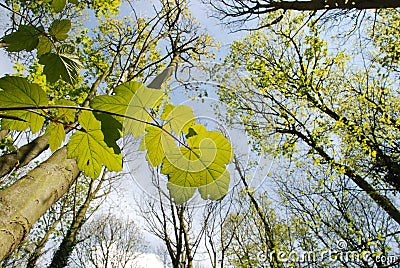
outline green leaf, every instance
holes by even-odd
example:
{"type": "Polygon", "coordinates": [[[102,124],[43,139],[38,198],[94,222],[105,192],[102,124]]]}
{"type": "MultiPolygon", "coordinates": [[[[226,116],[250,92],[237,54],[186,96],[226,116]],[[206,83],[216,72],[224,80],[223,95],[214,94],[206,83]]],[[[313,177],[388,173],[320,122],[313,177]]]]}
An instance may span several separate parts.
{"type": "Polygon", "coordinates": [[[64,8],[67,2],[67,0],[53,0],[52,5],[51,5],[53,9],[56,13],[61,12],[64,8]]]}
{"type": "Polygon", "coordinates": [[[146,129],[148,133],[144,137],[144,144],[147,151],[147,156],[146,154],[147,159],[152,166],[157,166],[161,164],[166,154],[176,148],[176,144],[175,140],[171,136],[171,135],[164,130],[158,127],[151,126],[146,129]]]}
{"type": "Polygon", "coordinates": [[[173,130],[176,134],[180,135],[183,130],[187,134],[190,126],[194,124],[196,120],[193,111],[191,107],[182,105],[176,106],[169,104],[164,107],[164,110],[161,118],[166,121],[165,126],[173,130]]]}
{"type": "Polygon", "coordinates": [[[189,130],[192,134],[187,140],[188,147],[182,147],[170,150],[165,154],[165,158],[163,159],[161,172],[169,176],[168,188],[172,197],[176,200],[183,200],[187,201],[189,191],[184,190],[184,194],[178,189],[185,188],[198,188],[202,198],[215,200],[220,199],[226,194],[228,190],[230,177],[225,165],[229,163],[233,157],[233,153],[232,148],[229,142],[221,133],[214,131],[207,131],[204,126],[198,124],[191,127],[189,130]]]}
{"type": "Polygon", "coordinates": [[[157,106],[161,100],[161,99],[164,94],[162,91],[148,88],[142,84],[137,82],[127,82],[115,88],[115,96],[101,96],[97,97],[92,101],[91,106],[92,108],[128,116],[135,119],[129,119],[127,118],[123,120],[123,130],[124,134],[132,133],[133,137],[138,137],[144,134],[145,130],[148,125],[147,122],[151,122],[152,118],[151,119],[149,108],[153,108],[157,106]]]}
{"type": "Polygon", "coordinates": [[[169,182],[167,184],[168,191],[169,189],[170,194],[173,198],[174,202],[177,204],[182,204],[186,202],[194,195],[196,188],[192,187],[185,187],[169,182]]]}
{"type": "Polygon", "coordinates": [[[52,43],[48,37],[44,36],[40,36],[39,38],[39,42],[37,46],[37,51],[38,57],[40,57],[44,54],[50,53],[52,49],[52,43]]]}
{"type": "MultiPolygon", "coordinates": [[[[135,82],[128,82],[117,86],[114,90],[114,95],[112,96],[104,95],[95,97],[90,104],[92,108],[101,110],[111,112],[122,115],[125,115],[129,102],[132,98],[136,91],[137,83],[135,82]]],[[[118,119],[122,122],[124,120],[121,118],[118,119]]]]}
{"type": "Polygon", "coordinates": [[[2,107],[32,106],[37,106],[46,105],[48,101],[47,95],[38,84],[31,83],[26,79],[21,77],[9,76],[4,77],[0,78],[0,87],[3,91],[0,91],[0,102],[2,107]]]}
{"type": "Polygon", "coordinates": [[[31,51],[37,47],[39,41],[39,37],[40,33],[37,30],[37,29],[30,25],[21,25],[18,29],[18,30],[4,37],[3,40],[8,46],[7,46],[6,50],[10,52],[18,52],[23,50],[30,51],[31,51]]]}
{"type": "Polygon", "coordinates": [[[73,85],[78,75],[79,70],[83,68],[83,67],[77,56],[65,53],[56,54],[54,53],[50,53],[41,56],[39,62],[39,63],[44,65],[44,72],[46,76],[48,82],[54,83],[60,79],[60,78],[70,84],[73,85]]]}
{"type": "Polygon", "coordinates": [[[198,134],[190,137],[187,139],[188,143],[191,147],[196,149],[200,148],[202,149],[202,153],[215,155],[214,163],[216,161],[221,164],[227,164],[232,161],[233,157],[233,151],[231,145],[227,139],[220,132],[214,131],[206,131],[203,125],[198,124],[191,127],[198,134]],[[211,139],[213,143],[208,146],[201,144],[206,141],[211,139]]]}
{"type": "Polygon", "coordinates": [[[51,150],[53,152],[58,149],[61,145],[65,138],[65,132],[63,124],[52,122],[47,126],[46,130],[45,135],[49,136],[49,138],[48,143],[51,150]]]}
{"type": "Polygon", "coordinates": [[[156,108],[159,104],[164,94],[161,90],[157,90],[145,87],[143,84],[137,83],[137,88],[134,95],[128,104],[126,115],[130,117],[138,119],[139,121],[129,119],[125,119],[123,125],[124,129],[124,133],[132,133],[132,137],[138,137],[144,134],[146,128],[148,124],[142,122],[151,122],[152,118],[148,109],[151,108],[156,108]]]}
{"type": "Polygon", "coordinates": [[[50,35],[51,35],[57,40],[64,40],[68,38],[68,34],[66,34],[70,31],[71,27],[71,21],[67,19],[62,19],[64,20],[57,20],[53,21],[49,30],[50,35]]]}
{"type": "Polygon", "coordinates": [[[22,110],[18,110],[16,111],[9,111],[5,114],[8,115],[13,116],[19,118],[20,120],[4,119],[2,119],[2,129],[7,129],[12,130],[23,131],[27,129],[29,126],[32,133],[35,133],[42,129],[44,122],[45,118],[44,117],[34,113],[27,111],[22,110]],[[19,121],[23,119],[25,121],[19,121]]]}
{"type": "Polygon", "coordinates": [[[92,112],[86,111],[83,110],[78,120],[84,131],[78,131],[73,134],[68,144],[68,158],[77,158],[77,163],[80,170],[84,171],[86,175],[92,178],[96,178],[101,174],[102,164],[112,171],[120,171],[122,168],[122,154],[115,154],[113,149],[109,147],[104,140],[104,136],[101,127],[101,123],[95,117],[92,112]]]}
{"type": "Polygon", "coordinates": [[[141,139],[138,149],[138,151],[146,151],[147,150],[145,142],[145,139],[141,139]]]}
{"type": "Polygon", "coordinates": [[[203,186],[200,186],[198,189],[202,198],[205,200],[209,199],[210,200],[219,200],[221,199],[228,193],[230,181],[230,175],[228,171],[226,170],[225,169],[223,173],[218,175],[218,179],[214,180],[214,181],[203,186]]]}
{"type": "Polygon", "coordinates": [[[104,140],[105,142],[108,146],[109,147],[113,148],[115,154],[119,154],[121,151],[118,145],[117,146],[117,141],[121,138],[122,134],[122,126],[121,122],[120,122],[110,115],[102,113],[94,113],[96,119],[100,121],[101,123],[101,129],[104,135],[104,140]]]}
{"type": "Polygon", "coordinates": [[[189,200],[193,195],[197,187],[203,199],[218,200],[224,197],[227,193],[229,188],[230,178],[229,173],[224,166],[220,166],[215,164],[212,164],[200,172],[189,172],[182,170],[177,170],[169,175],[169,180],[167,186],[170,192],[171,197],[173,197],[176,203],[180,204],[189,200]],[[189,193],[193,193],[190,196],[189,193]]]}
{"type": "MultiPolygon", "coordinates": [[[[0,87],[3,91],[0,91],[0,102],[2,107],[16,107],[31,106],[35,107],[40,106],[47,105],[48,99],[46,94],[39,85],[30,82],[24,78],[11,76],[0,78],[0,87]]],[[[8,115],[15,116],[27,122],[5,119],[2,120],[2,129],[11,129],[21,131],[29,127],[34,134],[42,128],[44,121],[44,117],[27,110],[21,110],[17,111],[9,111],[5,113],[8,115]]],[[[35,110],[36,112],[40,112],[39,110],[35,110]]]]}

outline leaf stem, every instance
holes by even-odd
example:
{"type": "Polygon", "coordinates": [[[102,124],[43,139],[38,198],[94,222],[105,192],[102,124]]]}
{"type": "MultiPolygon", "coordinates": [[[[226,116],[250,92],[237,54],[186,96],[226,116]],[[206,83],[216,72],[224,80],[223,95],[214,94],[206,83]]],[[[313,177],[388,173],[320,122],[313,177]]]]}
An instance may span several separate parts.
{"type": "Polygon", "coordinates": [[[111,115],[125,118],[129,119],[149,125],[157,127],[161,127],[160,126],[154,123],[149,122],[126,115],[122,115],[117,113],[106,111],[98,109],[94,109],[89,107],[71,106],[67,105],[40,105],[38,106],[28,106],[6,107],[0,107],[0,111],[24,110],[36,110],[41,109],[39,110],[48,109],[71,109],[95,112],[97,112],[111,115]]]}
{"type": "Polygon", "coordinates": [[[149,122],[133,117],[127,115],[123,115],[116,113],[88,107],[75,106],[65,105],[41,105],[37,106],[28,106],[6,107],[0,107],[0,112],[3,111],[22,110],[26,110],[33,113],[44,116],[47,118],[49,117],[34,110],[57,109],[72,109],[76,110],[85,111],[97,112],[120,117],[133,120],[142,123],[156,127],[160,128],[160,129],[168,134],[181,145],[185,147],[197,155],[192,148],[184,143],[176,137],[169,131],[164,128],[163,125],[158,124],[154,117],[149,113],[149,114],[156,123],[149,122]]]}

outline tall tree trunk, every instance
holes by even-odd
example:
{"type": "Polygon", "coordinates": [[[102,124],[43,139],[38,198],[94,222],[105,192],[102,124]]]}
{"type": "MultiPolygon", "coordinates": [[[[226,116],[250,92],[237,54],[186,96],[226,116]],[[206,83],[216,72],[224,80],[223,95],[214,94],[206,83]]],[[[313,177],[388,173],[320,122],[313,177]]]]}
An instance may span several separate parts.
{"type": "Polygon", "coordinates": [[[78,242],[77,237],[81,228],[88,218],[86,214],[91,202],[95,199],[97,194],[101,188],[101,186],[106,178],[107,171],[104,171],[97,186],[94,189],[94,184],[95,180],[93,178],[90,182],[84,203],[81,205],[70,226],[59,247],[53,256],[52,261],[48,267],[51,268],[62,268],[67,266],[69,258],[78,242]]]}
{"type": "Polygon", "coordinates": [[[0,260],[11,254],[15,249],[23,240],[29,232],[32,226],[61,196],[65,194],[71,185],[78,176],[79,170],[75,159],[67,159],[67,147],[62,147],[45,161],[9,187],[0,192],[0,260]]]}
{"type": "Polygon", "coordinates": [[[60,214],[60,217],[52,223],[50,227],[46,232],[44,236],[39,242],[36,246],[34,251],[29,257],[27,263],[26,268],[35,268],[38,260],[42,255],[43,254],[42,250],[43,250],[50,236],[56,228],[59,223],[60,223],[61,219],[62,216],[60,214]]]}
{"type": "Polygon", "coordinates": [[[84,223],[86,221],[85,217],[87,210],[89,207],[90,201],[83,203],[83,205],[79,208],[78,212],[58,249],[54,255],[51,264],[47,267],[56,268],[62,268],[67,266],[69,258],[72,252],[78,241],[77,236],[81,227],[84,223]]]}

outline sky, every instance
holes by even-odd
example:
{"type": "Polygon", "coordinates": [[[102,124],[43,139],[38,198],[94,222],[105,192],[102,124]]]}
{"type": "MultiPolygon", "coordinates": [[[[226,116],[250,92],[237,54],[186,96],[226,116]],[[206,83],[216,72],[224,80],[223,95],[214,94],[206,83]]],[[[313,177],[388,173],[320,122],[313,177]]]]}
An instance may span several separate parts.
{"type": "Polygon", "coordinates": [[[14,71],[12,67],[12,65],[10,61],[6,55],[6,53],[2,50],[0,50],[0,77],[4,76],[4,75],[9,73],[13,73],[14,71]]]}

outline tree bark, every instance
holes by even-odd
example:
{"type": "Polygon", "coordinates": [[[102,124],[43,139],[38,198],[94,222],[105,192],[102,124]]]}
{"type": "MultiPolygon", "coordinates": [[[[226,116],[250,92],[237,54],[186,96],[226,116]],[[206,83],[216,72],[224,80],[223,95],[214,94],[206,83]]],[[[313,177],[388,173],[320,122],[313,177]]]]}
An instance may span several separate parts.
{"type": "Polygon", "coordinates": [[[8,174],[15,168],[19,168],[25,166],[49,147],[48,142],[48,136],[43,135],[38,137],[31,142],[19,148],[17,152],[12,153],[4,155],[0,157],[0,178],[8,174]]]}
{"type": "Polygon", "coordinates": [[[0,192],[0,260],[10,255],[23,240],[29,232],[32,226],[62,195],[66,193],[70,186],[77,177],[79,173],[76,160],[67,158],[67,147],[62,147],[45,161],[9,187],[0,192]]]}
{"type": "Polygon", "coordinates": [[[88,200],[79,208],[78,212],[58,249],[54,255],[51,264],[47,267],[56,268],[62,268],[67,266],[69,258],[72,252],[78,241],[77,236],[81,227],[86,221],[85,216],[91,200],[86,199],[88,200]]]}

